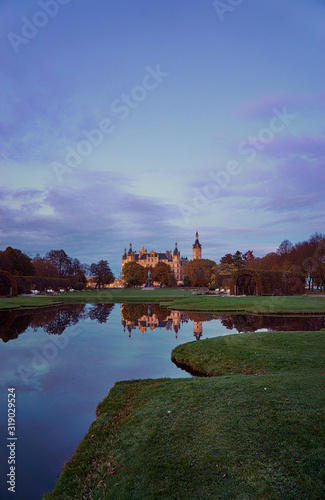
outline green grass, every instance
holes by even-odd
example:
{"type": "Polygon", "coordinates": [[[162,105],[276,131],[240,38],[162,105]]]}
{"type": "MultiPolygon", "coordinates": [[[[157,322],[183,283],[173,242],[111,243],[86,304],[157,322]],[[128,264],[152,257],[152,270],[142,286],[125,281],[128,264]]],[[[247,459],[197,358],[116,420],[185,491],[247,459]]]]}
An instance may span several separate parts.
{"type": "Polygon", "coordinates": [[[40,307],[44,307],[60,303],[57,297],[46,296],[42,297],[32,297],[19,296],[11,298],[0,298],[0,310],[7,309],[27,308],[40,307]]]}
{"type": "Polygon", "coordinates": [[[292,373],[309,374],[314,371],[318,373],[321,366],[325,369],[325,349],[321,351],[321,346],[325,347],[325,332],[292,332],[250,333],[213,338],[198,342],[192,342],[180,345],[173,350],[172,359],[175,363],[198,375],[211,376],[246,374],[252,375],[292,373]]]}
{"type": "Polygon", "coordinates": [[[164,305],[180,310],[186,310],[206,312],[224,312],[254,314],[299,313],[297,314],[314,313],[320,313],[325,314],[325,297],[299,296],[253,296],[249,297],[241,296],[237,297],[221,296],[193,296],[176,299],[171,302],[166,301],[164,305]]]}
{"type": "Polygon", "coordinates": [[[51,297],[28,297],[0,298],[0,309],[29,308],[55,304],[78,303],[138,303],[142,302],[149,303],[158,303],[170,309],[188,311],[197,311],[213,313],[217,312],[245,314],[318,314],[325,314],[325,297],[299,296],[284,296],[266,297],[262,296],[244,297],[193,295],[191,290],[173,289],[157,289],[153,291],[143,291],[139,289],[116,289],[114,290],[77,292],[63,294],[51,297]]]}
{"type": "Polygon", "coordinates": [[[97,417],[71,460],[66,465],[53,492],[45,496],[46,500],[60,499],[117,500],[188,499],[319,499],[325,497],[324,476],[324,376],[321,372],[325,334],[304,332],[288,333],[247,334],[224,337],[187,344],[185,356],[200,363],[203,355],[210,370],[215,363],[215,372],[224,376],[216,378],[166,379],[118,382],[98,407],[97,417]],[[266,375],[247,376],[241,371],[245,366],[251,372],[258,373],[266,365],[266,375]]]}
{"type": "Polygon", "coordinates": [[[70,303],[74,304],[81,303],[121,303],[125,302],[129,303],[136,302],[136,303],[143,302],[159,303],[160,301],[171,300],[188,296],[191,296],[191,291],[179,289],[157,289],[153,291],[143,291],[140,289],[114,289],[116,290],[92,291],[64,293],[57,296],[19,296],[11,298],[0,298],[0,309],[4,309],[27,308],[70,303]]]}

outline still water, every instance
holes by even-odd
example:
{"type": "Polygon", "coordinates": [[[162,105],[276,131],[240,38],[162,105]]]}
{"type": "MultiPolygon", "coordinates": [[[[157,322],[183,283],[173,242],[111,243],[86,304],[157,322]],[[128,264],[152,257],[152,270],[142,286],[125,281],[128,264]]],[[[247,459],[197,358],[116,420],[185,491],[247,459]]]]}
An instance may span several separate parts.
{"type": "Polygon", "coordinates": [[[1,389],[0,410],[0,499],[39,500],[43,494],[53,488],[64,462],[68,460],[95,418],[96,406],[107,394],[116,381],[129,379],[191,376],[177,367],[171,362],[171,351],[178,345],[190,341],[248,331],[265,330],[319,330],[325,327],[325,317],[305,318],[238,316],[221,316],[168,310],[156,305],[98,305],[75,305],[20,311],[0,311],[0,385],[1,389]],[[7,402],[8,388],[14,388],[16,396],[15,449],[16,494],[8,492],[7,476],[9,472],[7,440],[8,407],[7,402]]]}

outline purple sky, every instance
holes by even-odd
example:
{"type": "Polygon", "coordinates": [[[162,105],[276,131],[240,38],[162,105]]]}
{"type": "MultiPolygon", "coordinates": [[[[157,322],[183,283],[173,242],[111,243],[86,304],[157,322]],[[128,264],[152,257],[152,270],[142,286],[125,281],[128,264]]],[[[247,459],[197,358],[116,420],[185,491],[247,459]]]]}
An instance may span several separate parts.
{"type": "Polygon", "coordinates": [[[176,240],[182,254],[191,258],[195,232],[199,231],[204,257],[218,260],[226,253],[251,249],[258,257],[274,251],[286,237],[294,243],[307,239],[315,231],[324,232],[325,138],[324,35],[325,3],[319,0],[204,1],[190,0],[89,1],[83,0],[3,0],[0,4],[0,104],[0,162],[1,166],[0,209],[0,250],[12,245],[31,255],[62,248],[71,256],[88,263],[107,258],[117,276],[120,270],[121,254],[131,241],[137,251],[143,246],[159,251],[173,248],[176,240]]]}

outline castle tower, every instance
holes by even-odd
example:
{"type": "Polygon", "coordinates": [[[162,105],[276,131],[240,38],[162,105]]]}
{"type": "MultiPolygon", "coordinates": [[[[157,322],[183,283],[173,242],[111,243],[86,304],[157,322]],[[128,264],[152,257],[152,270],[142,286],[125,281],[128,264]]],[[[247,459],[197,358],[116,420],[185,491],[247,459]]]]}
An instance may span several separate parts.
{"type": "Polygon", "coordinates": [[[196,230],[196,239],[194,244],[193,245],[193,260],[197,259],[201,259],[202,257],[202,246],[199,242],[198,230],[197,232],[196,230]]]}
{"type": "Polygon", "coordinates": [[[194,321],[193,324],[193,336],[195,336],[196,340],[198,340],[202,337],[203,333],[203,330],[202,321],[194,321]]]}
{"type": "Polygon", "coordinates": [[[179,260],[180,256],[180,253],[177,247],[177,242],[175,242],[175,248],[173,254],[173,260],[179,260]]]}
{"type": "Polygon", "coordinates": [[[180,253],[177,246],[177,241],[175,244],[175,248],[173,254],[172,261],[173,259],[172,267],[176,280],[179,281],[181,280],[181,270],[180,253]]]}

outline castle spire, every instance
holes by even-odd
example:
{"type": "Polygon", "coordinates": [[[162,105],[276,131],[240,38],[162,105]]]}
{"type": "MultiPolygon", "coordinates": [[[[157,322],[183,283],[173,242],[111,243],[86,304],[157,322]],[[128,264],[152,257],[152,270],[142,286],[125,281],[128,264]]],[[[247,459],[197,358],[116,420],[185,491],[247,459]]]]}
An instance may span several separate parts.
{"type": "Polygon", "coordinates": [[[202,258],[202,246],[199,241],[199,238],[198,231],[196,231],[196,237],[195,242],[193,245],[193,260],[202,258]]]}

